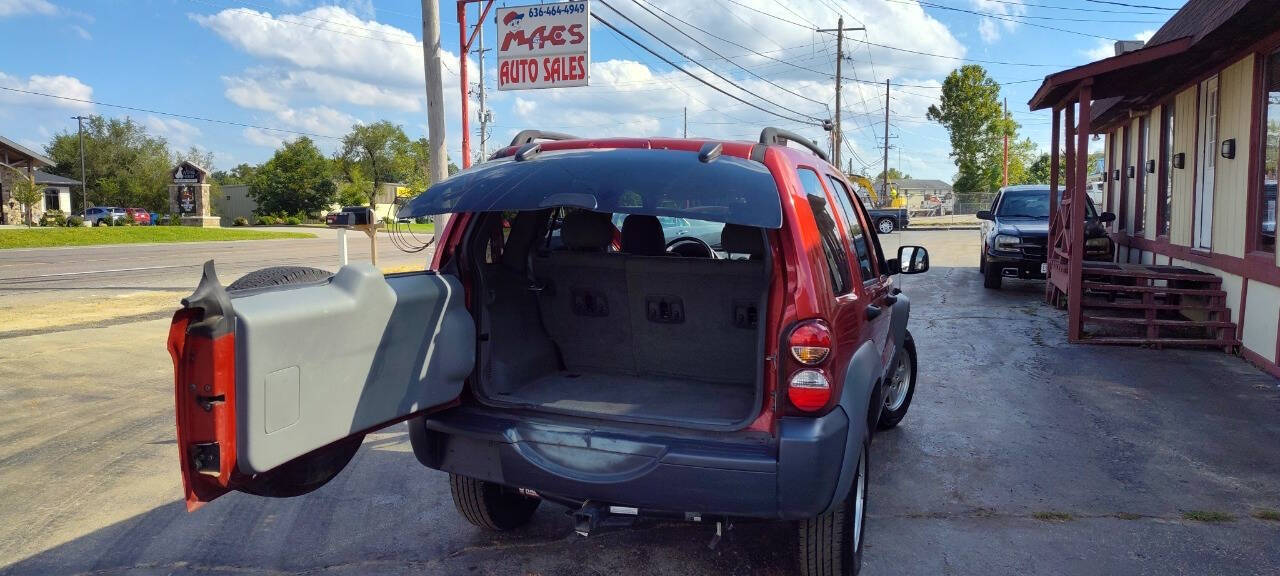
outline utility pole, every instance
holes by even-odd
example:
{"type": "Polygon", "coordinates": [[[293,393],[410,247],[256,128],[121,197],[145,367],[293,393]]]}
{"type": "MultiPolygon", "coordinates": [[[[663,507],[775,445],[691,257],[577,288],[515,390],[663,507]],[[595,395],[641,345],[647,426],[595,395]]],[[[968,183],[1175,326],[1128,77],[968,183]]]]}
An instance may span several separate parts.
{"type": "Polygon", "coordinates": [[[683,107],[683,138],[688,138],[687,125],[687,107],[683,107]]]}
{"type": "Polygon", "coordinates": [[[890,80],[886,78],[885,107],[884,134],[884,143],[883,166],[884,185],[881,198],[888,199],[890,194],[890,179],[888,169],[889,134],[890,100],[890,80]]]}
{"type": "Polygon", "coordinates": [[[841,122],[841,94],[843,47],[843,31],[849,31],[866,30],[861,27],[845,29],[843,25],[843,17],[838,18],[838,25],[836,29],[819,29],[818,32],[837,32],[837,48],[835,82],[835,103],[834,120],[831,133],[832,143],[831,163],[838,167],[840,163],[840,145],[842,141],[841,122]]]}
{"type": "Polygon", "coordinates": [[[1009,118],[1007,104],[1007,98],[1004,98],[1003,104],[1005,124],[1003,131],[1003,167],[1002,171],[1003,177],[1003,187],[1008,187],[1009,183],[1008,169],[1009,167],[1009,144],[1008,121],[1009,118]]]}
{"type": "Polygon", "coordinates": [[[480,20],[476,23],[478,47],[476,52],[478,56],[479,70],[479,112],[481,151],[481,159],[487,158],[487,130],[489,119],[488,111],[486,107],[485,96],[485,88],[484,55],[485,51],[483,39],[484,35],[483,30],[483,14],[480,20]]]}
{"type": "Polygon", "coordinates": [[[443,83],[441,77],[441,59],[440,26],[438,4],[437,0],[421,0],[423,31],[423,44],[428,120],[429,153],[430,159],[429,174],[431,182],[439,182],[448,176],[447,161],[445,112],[443,96],[443,83]]]}
{"type": "MultiPolygon", "coordinates": [[[[88,207],[86,174],[83,126],[83,120],[89,118],[85,116],[78,115],[71,118],[78,120],[79,147],[82,197],[82,213],[87,212],[88,207]]],[[[67,210],[70,212],[70,205],[67,210]]]]}

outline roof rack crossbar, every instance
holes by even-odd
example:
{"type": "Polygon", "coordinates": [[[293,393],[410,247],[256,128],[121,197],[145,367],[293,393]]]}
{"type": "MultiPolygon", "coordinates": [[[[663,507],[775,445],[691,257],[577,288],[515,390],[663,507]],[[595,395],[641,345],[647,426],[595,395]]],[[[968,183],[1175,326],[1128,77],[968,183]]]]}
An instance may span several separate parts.
{"type": "Polygon", "coordinates": [[[785,146],[788,141],[798,143],[819,157],[824,161],[829,161],[829,156],[814,143],[806,138],[789,130],[773,127],[768,127],[762,130],[759,141],[760,143],[765,145],[780,144],[785,146]]]}
{"type": "Polygon", "coordinates": [[[559,132],[535,130],[522,130],[511,141],[510,146],[518,146],[531,143],[537,140],[554,140],[552,141],[578,139],[579,137],[559,132]]]}

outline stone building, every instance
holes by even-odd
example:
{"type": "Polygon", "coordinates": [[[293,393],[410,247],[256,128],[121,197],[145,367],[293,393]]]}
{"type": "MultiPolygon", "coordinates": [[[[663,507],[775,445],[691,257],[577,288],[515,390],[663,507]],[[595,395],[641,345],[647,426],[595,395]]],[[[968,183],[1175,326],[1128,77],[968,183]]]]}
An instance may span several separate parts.
{"type": "MultiPolygon", "coordinates": [[[[36,180],[39,169],[55,164],[52,160],[0,135],[0,224],[20,224],[24,222],[24,210],[11,195],[19,179],[36,180]]],[[[38,220],[44,209],[44,202],[39,202],[33,208],[32,221],[38,220]]]]}

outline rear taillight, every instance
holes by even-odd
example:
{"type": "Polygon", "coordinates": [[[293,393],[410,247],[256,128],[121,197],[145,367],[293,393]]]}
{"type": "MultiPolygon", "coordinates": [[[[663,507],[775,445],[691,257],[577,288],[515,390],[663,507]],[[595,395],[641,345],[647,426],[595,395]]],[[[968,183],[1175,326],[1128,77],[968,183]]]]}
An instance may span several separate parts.
{"type": "Polygon", "coordinates": [[[821,364],[827,357],[830,351],[831,341],[830,331],[825,324],[817,320],[811,320],[799,325],[792,331],[789,343],[791,354],[795,360],[807,366],[815,366],[821,364]]]}
{"type": "Polygon", "coordinates": [[[788,397],[792,405],[803,411],[816,411],[826,406],[831,398],[831,385],[825,371],[818,367],[825,363],[830,355],[832,339],[830,329],[822,320],[810,320],[802,323],[793,329],[788,340],[788,346],[793,360],[800,365],[791,375],[788,381],[788,397]]]}

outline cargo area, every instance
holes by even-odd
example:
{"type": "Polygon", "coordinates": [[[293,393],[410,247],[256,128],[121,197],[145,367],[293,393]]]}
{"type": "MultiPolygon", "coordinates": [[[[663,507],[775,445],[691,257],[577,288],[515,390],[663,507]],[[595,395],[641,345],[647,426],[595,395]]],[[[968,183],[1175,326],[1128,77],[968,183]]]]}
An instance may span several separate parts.
{"type": "Polygon", "coordinates": [[[726,224],[714,258],[663,255],[661,237],[646,246],[631,229],[628,253],[613,249],[616,231],[607,214],[579,211],[566,217],[549,243],[545,225],[526,212],[502,229],[509,238],[496,250],[494,233],[483,236],[490,240],[474,248],[482,299],[479,314],[481,340],[477,390],[484,401],[561,413],[710,429],[737,429],[749,423],[760,410],[764,349],[763,325],[769,274],[765,257],[766,238],[761,228],[726,224]]]}

